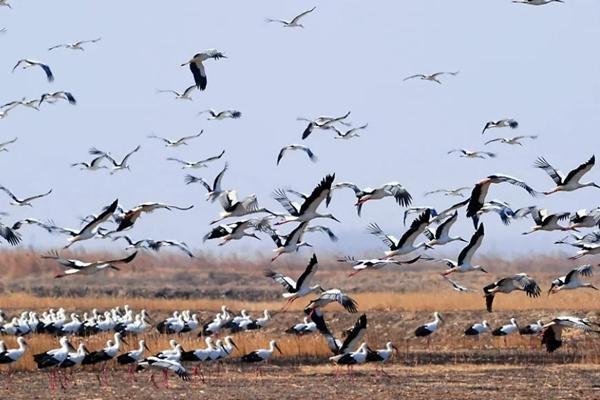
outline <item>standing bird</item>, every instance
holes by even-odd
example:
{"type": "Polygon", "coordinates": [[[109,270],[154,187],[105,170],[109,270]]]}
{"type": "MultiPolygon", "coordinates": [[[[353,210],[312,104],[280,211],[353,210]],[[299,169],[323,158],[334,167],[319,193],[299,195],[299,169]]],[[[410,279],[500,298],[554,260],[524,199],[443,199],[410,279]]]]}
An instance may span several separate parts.
{"type": "Polygon", "coordinates": [[[555,182],[556,186],[553,190],[543,193],[547,195],[561,191],[566,192],[574,191],[575,190],[586,187],[591,187],[600,188],[600,185],[593,182],[579,183],[580,179],[587,173],[590,171],[595,164],[595,156],[593,155],[590,159],[573,170],[569,172],[566,176],[561,172],[557,170],[542,157],[538,158],[534,164],[534,167],[544,170],[552,179],[555,182]]]}
{"type": "Polygon", "coordinates": [[[524,327],[519,328],[519,334],[522,335],[535,335],[542,331],[544,325],[541,320],[539,320],[535,323],[529,324],[524,327]]]}
{"type": "Polygon", "coordinates": [[[34,66],[38,66],[43,69],[46,75],[48,82],[54,82],[54,76],[49,66],[41,62],[29,59],[20,59],[15,65],[12,70],[13,73],[18,66],[21,66],[23,70],[34,66]]]}
{"type": "Polygon", "coordinates": [[[583,265],[574,268],[565,275],[555,279],[551,282],[551,286],[548,292],[548,295],[557,293],[562,290],[571,290],[579,288],[591,288],[595,290],[600,290],[591,283],[582,282],[581,278],[586,277],[591,277],[593,272],[593,266],[589,264],[583,265]]]}
{"type": "Polygon", "coordinates": [[[496,154],[494,153],[482,151],[472,151],[464,149],[453,149],[449,151],[448,150],[447,154],[457,153],[455,152],[461,153],[460,157],[465,158],[472,158],[470,159],[478,158],[482,159],[491,158],[495,158],[496,154]]]}
{"type": "Polygon", "coordinates": [[[538,284],[530,277],[525,273],[520,273],[515,275],[503,278],[495,282],[484,287],[483,290],[485,296],[487,312],[492,312],[492,307],[495,295],[495,294],[500,293],[508,294],[514,291],[525,291],[528,297],[536,298],[540,296],[541,290],[538,284]]]}
{"type": "Polygon", "coordinates": [[[281,23],[284,27],[288,28],[292,28],[297,27],[304,28],[304,26],[303,25],[299,23],[300,19],[312,12],[317,8],[315,7],[303,12],[292,19],[291,20],[287,20],[275,19],[268,18],[265,20],[269,23],[274,22],[281,23]]]}
{"type": "Polygon", "coordinates": [[[517,128],[519,124],[516,120],[512,119],[501,119],[503,120],[493,121],[488,121],[485,125],[482,131],[482,134],[484,134],[486,130],[494,128],[500,128],[509,127],[513,129],[517,128]]]}
{"type": "Polygon", "coordinates": [[[433,315],[434,315],[434,321],[428,323],[420,326],[416,329],[414,333],[416,337],[427,337],[427,347],[430,348],[430,335],[438,330],[444,321],[440,313],[436,311],[433,315]]]}
{"type": "Polygon", "coordinates": [[[498,138],[487,141],[483,144],[487,145],[491,143],[498,142],[502,143],[503,144],[514,145],[518,145],[523,146],[523,145],[520,141],[520,140],[525,139],[537,139],[538,135],[527,135],[523,136],[518,136],[510,138],[498,138]]]}
{"type": "Polygon", "coordinates": [[[367,358],[368,352],[368,347],[366,342],[363,342],[357,350],[353,352],[343,353],[331,357],[328,359],[338,365],[344,365],[348,366],[348,370],[351,371],[352,366],[356,364],[360,364],[365,363],[367,358]]]}
{"type": "Polygon", "coordinates": [[[317,162],[318,160],[317,156],[313,153],[311,149],[306,146],[297,144],[292,144],[286,146],[282,148],[278,154],[277,161],[277,165],[280,165],[279,164],[286,152],[291,151],[302,151],[306,153],[309,158],[312,162],[317,162]]]}
{"type": "Polygon", "coordinates": [[[25,353],[28,346],[27,342],[25,340],[22,336],[17,337],[18,348],[10,349],[6,349],[4,348],[0,349],[0,365],[10,365],[20,360],[25,353]]]}
{"type": "Polygon", "coordinates": [[[472,236],[468,244],[463,248],[459,254],[457,261],[449,260],[451,259],[443,259],[443,260],[449,268],[441,275],[445,277],[455,272],[462,273],[478,270],[487,274],[487,272],[481,265],[472,265],[472,257],[482,244],[485,233],[483,224],[480,224],[476,232],[472,236]]]}
{"type": "Polygon", "coordinates": [[[139,348],[127,352],[122,354],[117,357],[117,362],[121,365],[130,365],[128,371],[129,376],[131,376],[134,368],[131,364],[137,363],[143,360],[144,356],[144,350],[150,351],[144,340],[139,340],[139,348]]]}
{"type": "Polygon", "coordinates": [[[506,347],[506,337],[515,333],[519,332],[519,327],[517,322],[515,318],[511,318],[510,323],[502,326],[493,330],[492,333],[493,336],[500,336],[504,338],[504,343],[506,347]]]}
{"type": "Polygon", "coordinates": [[[31,201],[47,196],[52,193],[52,188],[47,192],[41,194],[28,197],[20,199],[13,194],[10,190],[3,186],[0,186],[0,190],[4,191],[12,200],[9,204],[16,206],[27,206],[32,207],[31,201]]]}
{"type": "Polygon", "coordinates": [[[183,145],[188,145],[187,141],[198,137],[202,135],[203,134],[203,130],[201,130],[198,134],[187,136],[181,137],[177,139],[170,139],[158,136],[153,134],[154,135],[149,135],[148,138],[152,138],[161,140],[165,143],[165,147],[177,147],[183,145]]]}
{"type": "Polygon", "coordinates": [[[547,352],[553,352],[562,346],[563,342],[562,337],[562,331],[566,328],[573,328],[582,330],[585,332],[600,334],[600,330],[598,328],[600,325],[592,322],[586,318],[582,318],[569,316],[562,316],[554,319],[543,327],[542,332],[542,339],[541,343],[546,346],[547,352]]]}
{"type": "Polygon", "coordinates": [[[386,234],[376,223],[371,223],[367,228],[367,232],[379,238],[383,243],[389,247],[389,250],[384,253],[387,259],[399,255],[405,255],[421,248],[429,248],[425,242],[415,245],[416,239],[423,233],[430,221],[431,215],[431,211],[428,209],[414,220],[408,230],[404,233],[400,239],[396,239],[394,236],[386,234]]]}
{"type": "Polygon", "coordinates": [[[372,188],[368,187],[361,189],[353,183],[349,182],[341,182],[332,186],[332,189],[349,188],[354,191],[356,198],[356,207],[358,216],[361,216],[362,206],[368,201],[382,199],[386,197],[394,197],[398,205],[406,207],[410,205],[412,201],[412,197],[408,191],[398,182],[389,182],[377,188],[372,188]]]}
{"type": "Polygon", "coordinates": [[[316,292],[324,292],[320,285],[310,285],[318,268],[318,261],[316,255],[313,254],[305,270],[296,281],[289,277],[277,272],[270,270],[266,270],[264,274],[267,277],[272,279],[276,282],[283,286],[286,291],[282,296],[287,299],[286,307],[297,299],[306,296],[311,293],[316,292]]]}
{"type": "Polygon", "coordinates": [[[243,114],[239,111],[235,110],[225,110],[217,112],[216,111],[212,109],[208,109],[208,110],[201,111],[196,115],[200,115],[205,113],[209,113],[211,115],[206,119],[209,120],[221,120],[229,118],[232,119],[236,119],[240,118],[243,114]]]}
{"type": "Polygon", "coordinates": [[[227,58],[223,53],[214,49],[210,49],[203,52],[195,54],[192,59],[180,65],[184,66],[188,65],[193,75],[195,83],[197,88],[202,91],[206,89],[207,83],[207,78],[204,67],[203,62],[210,59],[218,60],[222,58],[227,58]]]}
{"type": "Polygon", "coordinates": [[[443,75],[447,74],[448,75],[454,76],[458,75],[459,71],[454,71],[456,72],[439,72],[428,75],[424,74],[417,74],[409,76],[403,79],[403,81],[405,81],[416,78],[421,78],[419,79],[424,80],[434,82],[440,84],[442,83],[438,78],[443,75]]]}
{"type": "MultiPolygon", "coordinates": [[[[269,349],[259,349],[246,354],[241,357],[241,363],[257,363],[268,362],[276,349],[280,354],[284,354],[274,339],[269,342],[269,349]]],[[[256,370],[257,374],[260,374],[258,365],[256,370]]]]}
{"type": "Polygon", "coordinates": [[[81,51],[86,50],[82,46],[83,44],[90,43],[96,43],[102,39],[100,38],[95,38],[97,39],[79,41],[72,43],[59,44],[51,47],[47,50],[50,51],[59,48],[63,48],[73,50],[79,50],[81,51]]]}
{"type": "Polygon", "coordinates": [[[380,363],[380,367],[381,367],[379,371],[384,374],[386,373],[383,369],[384,364],[392,358],[393,351],[399,352],[398,348],[391,342],[387,342],[384,349],[374,350],[367,348],[367,355],[366,362],[375,362],[380,363]]]}
{"type": "Polygon", "coordinates": [[[163,90],[161,89],[157,90],[157,93],[170,93],[174,95],[176,100],[187,100],[191,101],[193,100],[191,96],[192,92],[196,89],[196,85],[192,85],[188,87],[182,92],[179,92],[171,89],[163,90]]]}
{"type": "Polygon", "coordinates": [[[464,334],[467,336],[477,336],[484,333],[488,332],[491,328],[489,324],[486,320],[485,320],[480,323],[476,323],[470,326],[465,330],[464,334]]]}
{"type": "Polygon", "coordinates": [[[225,150],[223,150],[219,155],[213,156],[197,161],[187,161],[176,158],[170,157],[166,159],[169,161],[174,161],[179,163],[183,165],[181,169],[189,169],[208,168],[207,164],[219,160],[225,154],[225,150]]]}

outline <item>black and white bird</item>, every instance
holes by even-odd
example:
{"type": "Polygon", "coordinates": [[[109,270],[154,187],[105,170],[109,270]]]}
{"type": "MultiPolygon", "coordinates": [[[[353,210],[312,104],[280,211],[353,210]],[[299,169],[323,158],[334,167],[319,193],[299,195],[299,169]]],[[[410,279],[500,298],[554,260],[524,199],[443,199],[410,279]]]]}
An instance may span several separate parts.
{"type": "Polygon", "coordinates": [[[259,349],[246,354],[241,357],[241,361],[245,363],[253,363],[268,362],[276,349],[280,354],[284,354],[283,353],[278,345],[274,339],[269,342],[269,349],[259,349]]]}
{"type": "Polygon", "coordinates": [[[114,214],[117,209],[118,205],[118,198],[112,204],[107,207],[99,214],[89,222],[81,229],[77,232],[72,232],[67,244],[64,248],[68,248],[76,242],[91,239],[97,235],[101,224],[105,222],[114,214]]]}
{"type": "Polygon", "coordinates": [[[42,68],[47,78],[48,82],[54,82],[54,76],[49,66],[48,65],[38,61],[30,59],[20,59],[15,65],[12,70],[13,73],[20,65],[22,69],[26,69],[35,66],[42,68]]]}
{"type": "Polygon", "coordinates": [[[590,159],[565,175],[561,171],[557,170],[542,157],[538,158],[534,164],[534,167],[544,170],[552,179],[555,182],[556,186],[552,191],[542,192],[547,195],[561,191],[564,192],[568,192],[587,187],[591,187],[600,188],[600,185],[593,182],[589,182],[581,183],[580,181],[584,175],[588,173],[595,164],[595,156],[593,155],[590,159]]]}
{"type": "Polygon", "coordinates": [[[546,346],[547,352],[553,352],[562,346],[563,342],[562,335],[564,329],[569,328],[582,330],[587,333],[593,333],[600,334],[600,325],[589,320],[590,319],[570,316],[562,316],[554,319],[543,327],[541,343],[546,346]]]}
{"type": "Polygon", "coordinates": [[[310,9],[299,14],[290,20],[275,19],[269,18],[266,19],[267,22],[274,22],[281,23],[284,27],[288,28],[292,28],[297,27],[304,28],[304,26],[303,25],[299,23],[300,19],[307,15],[308,14],[313,12],[316,8],[317,7],[314,7],[310,9]]]}
{"type": "Polygon", "coordinates": [[[384,253],[387,259],[395,256],[407,254],[422,248],[428,248],[427,243],[423,242],[415,245],[416,240],[425,230],[430,222],[431,212],[428,208],[414,220],[408,230],[407,229],[400,239],[386,233],[382,230],[378,224],[372,222],[367,228],[367,232],[379,238],[389,249],[389,250],[384,253]]]}
{"type": "Polygon", "coordinates": [[[309,334],[314,332],[317,330],[317,326],[315,322],[311,321],[309,323],[308,317],[304,317],[303,322],[295,324],[286,330],[285,333],[292,334],[300,336],[309,334]]]}
{"type": "Polygon", "coordinates": [[[84,40],[71,43],[67,43],[55,45],[47,49],[50,51],[59,48],[63,48],[73,50],[78,50],[82,51],[85,50],[83,46],[84,44],[89,43],[96,43],[102,39],[100,38],[95,38],[97,39],[88,40],[84,40]]]}
{"type": "Polygon", "coordinates": [[[57,366],[65,360],[68,356],[70,351],[74,351],[76,350],[71,344],[66,336],[62,336],[59,340],[60,347],[55,349],[48,350],[48,351],[36,354],[33,355],[33,358],[37,365],[38,369],[48,368],[57,366]]]}
{"type": "Polygon", "coordinates": [[[466,216],[473,219],[473,223],[476,229],[479,221],[479,217],[478,213],[484,205],[486,201],[485,199],[492,184],[508,183],[526,190],[533,198],[539,194],[537,191],[523,181],[507,175],[501,174],[493,174],[476,183],[472,191],[467,207],[467,212],[466,216]]]}
{"type": "Polygon", "coordinates": [[[358,311],[357,306],[357,302],[339,289],[328,289],[330,290],[321,291],[320,295],[315,299],[311,300],[304,310],[307,315],[311,315],[317,308],[321,309],[328,305],[328,304],[337,302],[347,311],[351,313],[355,313],[358,311]]]}
{"type": "Polygon", "coordinates": [[[241,117],[242,113],[237,110],[223,110],[218,112],[212,109],[201,111],[196,115],[201,115],[205,113],[209,114],[208,120],[216,120],[233,119],[237,119],[241,117]]]}
{"type": "Polygon", "coordinates": [[[463,333],[467,336],[478,336],[481,334],[488,332],[491,328],[488,322],[489,321],[484,320],[480,323],[476,323],[468,327],[463,333]]]}
{"type": "Polygon", "coordinates": [[[522,139],[536,139],[539,137],[536,135],[524,135],[522,136],[517,136],[509,138],[498,138],[487,141],[483,144],[487,145],[491,143],[498,142],[509,145],[517,145],[524,146],[521,142],[522,139]]]}
{"type": "Polygon", "coordinates": [[[0,236],[13,246],[17,245],[21,242],[22,238],[21,234],[17,230],[16,226],[10,227],[5,225],[0,222],[0,236]]]}
{"type": "Polygon", "coordinates": [[[593,272],[593,266],[589,264],[576,267],[569,271],[566,275],[558,277],[551,282],[551,286],[548,292],[548,295],[557,293],[562,290],[571,290],[579,288],[590,288],[596,290],[600,290],[591,283],[582,281],[582,278],[587,277],[591,277],[593,272]]]}
{"type": "Polygon", "coordinates": [[[482,151],[474,151],[463,149],[453,149],[449,151],[448,150],[447,154],[460,153],[460,157],[465,158],[469,158],[473,159],[476,158],[483,159],[494,158],[497,156],[495,153],[482,151]]]}
{"type": "Polygon", "coordinates": [[[363,342],[356,351],[346,353],[342,353],[331,357],[328,359],[338,365],[345,365],[349,367],[349,371],[353,365],[365,363],[367,359],[368,349],[367,343],[363,342]]]}
{"type": "Polygon", "coordinates": [[[16,136],[15,138],[5,142],[0,143],[0,151],[3,151],[7,152],[9,151],[6,147],[11,144],[15,143],[18,139],[16,136]]]}
{"type": "Polygon", "coordinates": [[[527,295],[529,297],[535,298],[540,296],[541,290],[538,284],[530,277],[525,273],[520,273],[512,276],[506,277],[484,287],[483,290],[485,296],[487,312],[492,312],[492,307],[495,295],[498,293],[508,294],[514,291],[524,291],[527,295]]]}
{"type": "MultiPolygon", "coordinates": [[[[144,359],[137,364],[136,371],[137,372],[150,368],[159,370],[163,372],[164,387],[168,387],[168,375],[169,371],[172,372],[184,381],[190,381],[192,377],[180,363],[174,360],[158,358],[158,357],[151,356],[144,359]]],[[[155,387],[158,387],[155,382],[152,374],[150,380],[151,380],[155,387]]]]}
{"type": "Polygon", "coordinates": [[[25,353],[28,346],[27,342],[25,340],[22,336],[17,337],[18,348],[8,349],[4,348],[0,349],[0,365],[10,365],[20,360],[25,353]]]}
{"type": "Polygon", "coordinates": [[[3,186],[0,186],[0,190],[5,192],[11,199],[10,204],[16,206],[26,206],[33,207],[31,203],[34,200],[48,196],[52,193],[52,189],[44,193],[32,196],[26,197],[21,199],[14,195],[10,190],[3,186]]]}
{"type": "Polygon", "coordinates": [[[302,151],[306,153],[306,154],[312,162],[317,162],[318,160],[317,156],[313,152],[311,149],[306,146],[298,144],[291,144],[286,146],[285,146],[279,151],[276,164],[279,165],[280,162],[285,154],[289,151],[302,151]]]}
{"type": "Polygon", "coordinates": [[[425,74],[417,74],[409,76],[403,79],[403,81],[410,80],[410,79],[419,78],[423,80],[434,82],[441,84],[442,82],[438,79],[443,75],[448,75],[455,76],[459,74],[459,70],[454,72],[437,72],[429,75],[425,74]]]}
{"type": "Polygon", "coordinates": [[[153,134],[154,135],[149,135],[148,138],[152,138],[161,140],[165,143],[165,147],[178,147],[184,145],[188,145],[187,141],[198,137],[202,135],[204,131],[202,129],[198,134],[187,136],[181,137],[177,139],[170,139],[158,136],[153,134]]]}
{"type": "Polygon", "coordinates": [[[492,331],[492,335],[495,336],[503,336],[505,337],[519,332],[519,327],[517,322],[515,318],[511,318],[510,323],[497,328],[492,331]]]}
{"type": "Polygon", "coordinates": [[[364,124],[364,125],[348,129],[343,132],[333,125],[332,125],[327,129],[333,129],[336,133],[336,137],[335,135],[334,139],[344,140],[348,140],[356,137],[360,137],[359,131],[367,128],[369,124],[364,124]]]}
{"type": "Polygon", "coordinates": [[[41,256],[44,259],[50,259],[55,261],[65,268],[66,268],[64,272],[55,276],[56,278],[60,278],[77,274],[78,275],[91,275],[99,272],[105,269],[110,268],[118,271],[120,269],[115,265],[129,263],[135,259],[137,252],[136,252],[122,259],[102,260],[90,262],[86,262],[75,259],[68,259],[61,257],[56,253],[41,256]]]}
{"type": "Polygon", "coordinates": [[[208,167],[208,163],[216,161],[222,158],[225,153],[225,150],[223,150],[219,155],[213,156],[197,161],[187,161],[176,158],[170,157],[166,159],[169,161],[173,161],[177,162],[182,165],[182,169],[191,169],[206,168],[208,167]]]}
{"type": "Polygon", "coordinates": [[[288,211],[289,215],[282,216],[283,221],[276,223],[277,225],[292,222],[307,222],[317,218],[327,218],[338,222],[340,221],[331,214],[321,214],[317,211],[319,207],[324,201],[329,202],[331,195],[332,185],[335,178],[335,174],[329,174],[323,178],[311,193],[304,201],[301,205],[291,202],[284,190],[276,190],[273,195],[274,199],[278,202],[288,211]]]}
{"type": "Polygon", "coordinates": [[[483,222],[479,226],[477,230],[472,236],[469,242],[461,251],[456,261],[449,259],[444,259],[441,261],[445,262],[448,268],[442,275],[445,277],[453,273],[461,273],[473,271],[480,271],[486,273],[487,271],[480,265],[472,265],[472,257],[482,244],[485,233],[483,222]]]}
{"type": "Polygon", "coordinates": [[[447,244],[451,242],[456,241],[467,242],[464,238],[458,237],[450,236],[449,232],[451,228],[458,219],[458,213],[456,210],[451,216],[439,224],[435,230],[428,228],[423,231],[424,235],[430,240],[426,243],[428,247],[439,246],[447,244]]]}
{"type": "Polygon", "coordinates": [[[186,88],[183,92],[179,92],[175,90],[169,89],[161,89],[157,90],[157,93],[169,93],[174,95],[176,100],[187,100],[191,101],[193,100],[191,96],[192,92],[198,87],[194,84],[186,88]]]}
{"type": "Polygon", "coordinates": [[[517,121],[513,119],[500,119],[502,120],[492,121],[488,121],[485,125],[482,131],[482,135],[483,134],[489,129],[496,128],[501,128],[508,127],[512,129],[516,129],[519,125],[517,121]]]}
{"type": "Polygon", "coordinates": [[[536,225],[531,228],[529,232],[523,232],[523,236],[538,231],[554,231],[558,230],[563,231],[575,230],[577,229],[570,226],[563,226],[558,223],[561,221],[566,221],[570,218],[570,213],[566,212],[553,214],[550,214],[547,209],[537,209],[531,213],[531,215],[536,225]]]}
{"type": "Polygon", "coordinates": [[[212,186],[202,178],[194,176],[189,174],[185,176],[185,183],[190,184],[200,182],[207,191],[206,200],[213,202],[219,198],[227,192],[221,188],[221,184],[224,174],[228,168],[227,162],[221,171],[215,178],[213,182],[212,186]]]}
{"type": "Polygon", "coordinates": [[[190,60],[180,65],[183,66],[189,65],[190,71],[192,72],[194,79],[196,85],[199,90],[205,90],[207,85],[207,77],[203,63],[205,60],[211,59],[218,60],[222,58],[227,58],[223,53],[214,49],[210,49],[205,51],[195,54],[190,60]]]}
{"type": "MultiPolygon", "coordinates": [[[[144,354],[145,350],[150,351],[144,340],[139,340],[139,348],[129,351],[119,355],[117,359],[118,364],[123,365],[129,365],[138,363],[144,359],[144,354]]],[[[130,366],[129,371],[130,375],[133,371],[133,368],[134,367],[130,366]]]]}
{"type": "Polygon", "coordinates": [[[272,279],[276,282],[283,286],[286,292],[281,295],[287,299],[286,306],[290,304],[297,299],[308,295],[314,292],[322,293],[324,291],[320,285],[310,285],[318,269],[318,261],[316,256],[314,253],[304,271],[300,276],[297,281],[276,271],[266,270],[264,274],[267,277],[272,279]]]}
{"type": "Polygon", "coordinates": [[[113,165],[110,172],[111,175],[119,171],[126,170],[130,170],[128,163],[129,158],[135,153],[139,151],[142,146],[138,145],[133,150],[126,154],[120,162],[118,162],[108,153],[103,151],[96,148],[91,148],[89,151],[90,154],[99,156],[102,155],[106,157],[113,165]]]}
{"type": "Polygon", "coordinates": [[[221,221],[221,220],[232,217],[239,217],[251,214],[267,212],[266,213],[272,214],[272,212],[265,208],[259,208],[258,201],[255,194],[251,194],[240,200],[238,199],[236,191],[230,190],[232,191],[227,191],[222,195],[218,197],[218,199],[223,210],[219,215],[219,218],[210,222],[211,225],[221,221]]]}
{"type": "Polygon", "coordinates": [[[328,116],[319,116],[313,119],[310,119],[302,117],[298,117],[297,120],[302,121],[308,122],[308,124],[304,130],[302,136],[303,140],[307,138],[311,135],[314,129],[322,129],[326,130],[338,123],[345,126],[350,126],[350,124],[344,121],[351,113],[349,110],[347,113],[341,116],[334,117],[328,116]]]}
{"type": "Polygon", "coordinates": [[[445,196],[449,196],[464,197],[464,196],[463,192],[471,188],[469,187],[458,187],[460,188],[450,189],[438,189],[431,191],[426,192],[425,191],[424,196],[428,196],[432,194],[442,193],[445,196]]]}
{"type": "Polygon", "coordinates": [[[254,232],[245,232],[249,229],[256,229],[257,225],[257,220],[253,219],[245,219],[228,224],[222,224],[215,227],[203,237],[203,241],[214,239],[222,239],[218,246],[222,246],[233,240],[239,240],[245,237],[251,237],[260,240],[260,238],[254,232]]]}
{"type": "Polygon", "coordinates": [[[514,0],[511,2],[515,3],[532,5],[537,6],[549,4],[554,2],[563,3],[564,3],[564,0],[514,0]]]}
{"type": "Polygon", "coordinates": [[[440,313],[436,311],[433,315],[434,315],[434,321],[427,323],[416,328],[414,333],[416,337],[427,337],[427,344],[429,348],[430,342],[430,335],[437,331],[441,326],[444,321],[440,313]]]}
{"type": "Polygon", "coordinates": [[[535,335],[541,332],[542,330],[544,325],[542,321],[538,319],[538,321],[519,328],[519,334],[522,335],[535,335]]]}
{"type": "Polygon", "coordinates": [[[294,230],[284,237],[280,236],[277,232],[273,230],[270,232],[270,236],[277,247],[272,251],[276,254],[271,259],[272,263],[283,254],[297,252],[302,246],[311,247],[313,246],[302,239],[309,222],[301,222],[294,230]]]}
{"type": "Polygon", "coordinates": [[[587,244],[583,243],[585,244],[577,244],[573,245],[581,249],[577,252],[577,254],[569,258],[571,260],[576,260],[583,257],[590,255],[595,255],[600,254],[600,244],[598,243],[591,244],[587,244]]]}
{"type": "Polygon", "coordinates": [[[105,155],[101,155],[94,158],[89,162],[81,162],[73,163],[72,162],[71,167],[81,166],[81,170],[93,171],[97,171],[101,169],[108,169],[108,166],[104,165],[102,165],[102,161],[106,159],[105,155]]]}
{"type": "Polygon", "coordinates": [[[91,352],[83,359],[82,365],[91,365],[101,363],[105,363],[117,357],[118,354],[123,344],[128,344],[122,337],[121,333],[117,332],[114,335],[114,342],[111,341],[107,346],[100,350],[91,352]]]}
{"type": "Polygon", "coordinates": [[[54,104],[60,100],[68,101],[67,102],[72,105],[76,105],[78,103],[72,93],[65,91],[59,91],[55,92],[46,93],[42,94],[39,101],[39,107],[45,102],[50,104],[54,104]]]}
{"type": "Polygon", "coordinates": [[[367,330],[367,318],[366,314],[363,314],[358,318],[353,326],[343,332],[344,339],[343,341],[334,337],[329,330],[326,324],[323,313],[319,308],[315,308],[309,316],[309,317],[316,325],[318,330],[326,340],[330,350],[334,355],[347,353],[351,352],[358,347],[358,343],[362,340],[367,330]]]}
{"type": "Polygon", "coordinates": [[[118,216],[116,220],[119,224],[114,232],[120,232],[131,228],[143,213],[152,213],[157,210],[165,210],[170,211],[174,210],[187,211],[193,208],[194,205],[183,207],[157,202],[146,202],[138,205],[118,216]]]}
{"type": "Polygon", "coordinates": [[[373,362],[379,363],[380,368],[380,372],[385,374],[383,368],[384,364],[388,362],[391,358],[394,351],[399,352],[398,348],[391,342],[387,342],[384,349],[373,350],[368,347],[367,350],[367,354],[366,363],[373,362]]]}
{"type": "Polygon", "coordinates": [[[447,281],[452,286],[453,290],[454,290],[461,293],[474,291],[473,289],[466,287],[451,279],[445,276],[444,277],[445,281],[447,281]]]}
{"type": "Polygon", "coordinates": [[[348,274],[348,276],[353,276],[364,270],[377,270],[386,269],[390,267],[403,265],[404,264],[411,264],[416,262],[420,260],[422,256],[418,256],[412,260],[403,261],[392,259],[361,259],[357,260],[353,257],[346,257],[337,261],[342,262],[348,263],[352,265],[354,271],[348,274]]]}
{"type": "Polygon", "coordinates": [[[356,197],[356,201],[355,205],[359,216],[361,215],[362,208],[365,203],[369,201],[382,199],[386,197],[394,197],[398,205],[405,207],[409,206],[412,201],[412,197],[408,191],[398,182],[390,182],[376,188],[372,188],[368,187],[361,189],[353,183],[349,182],[341,182],[332,186],[332,189],[349,188],[353,190],[356,197]]]}
{"type": "Polygon", "coordinates": [[[585,209],[581,209],[572,214],[569,219],[572,228],[589,228],[600,227],[600,207],[596,207],[596,208],[589,211],[585,209]]]}

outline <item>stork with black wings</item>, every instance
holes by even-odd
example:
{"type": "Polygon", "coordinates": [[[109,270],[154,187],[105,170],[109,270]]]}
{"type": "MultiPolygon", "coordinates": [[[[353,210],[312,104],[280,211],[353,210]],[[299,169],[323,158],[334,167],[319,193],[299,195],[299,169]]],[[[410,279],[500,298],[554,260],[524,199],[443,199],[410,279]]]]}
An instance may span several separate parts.
{"type": "Polygon", "coordinates": [[[304,272],[300,276],[297,281],[280,273],[269,270],[265,270],[265,276],[270,278],[283,286],[286,292],[281,295],[287,299],[287,304],[281,309],[284,309],[297,299],[314,292],[322,292],[324,291],[320,285],[310,285],[318,268],[318,261],[316,255],[313,254],[304,272]]]}
{"type": "Polygon", "coordinates": [[[420,234],[422,234],[430,222],[431,216],[431,210],[427,209],[418,217],[413,221],[410,227],[402,236],[399,240],[393,236],[386,233],[375,223],[371,223],[367,228],[367,232],[379,238],[382,242],[390,248],[385,253],[386,258],[410,253],[421,248],[429,248],[427,244],[423,242],[417,245],[413,244],[420,234]]]}
{"type": "Polygon", "coordinates": [[[335,174],[331,174],[324,177],[321,181],[304,201],[301,205],[291,201],[287,196],[284,190],[276,190],[273,195],[274,199],[280,203],[290,214],[282,216],[284,220],[275,224],[278,225],[290,222],[306,222],[316,218],[328,218],[340,222],[331,214],[321,214],[316,211],[323,201],[330,202],[332,185],[335,178],[335,174]]]}

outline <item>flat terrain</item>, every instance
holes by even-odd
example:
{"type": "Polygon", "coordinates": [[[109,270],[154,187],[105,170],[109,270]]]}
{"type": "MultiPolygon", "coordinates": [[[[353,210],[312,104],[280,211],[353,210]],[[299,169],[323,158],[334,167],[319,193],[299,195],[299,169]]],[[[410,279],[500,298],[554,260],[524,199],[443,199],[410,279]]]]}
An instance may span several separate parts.
{"type": "Polygon", "coordinates": [[[530,367],[524,366],[487,365],[473,366],[466,365],[426,366],[409,367],[398,364],[392,364],[386,367],[387,376],[377,372],[370,366],[357,368],[352,376],[343,371],[336,377],[335,368],[328,366],[264,367],[262,376],[257,376],[252,368],[240,373],[238,365],[230,365],[227,370],[207,376],[204,383],[198,376],[188,383],[170,377],[168,390],[164,388],[161,374],[155,375],[158,389],[149,382],[149,373],[145,372],[136,375],[136,382],[131,383],[125,373],[111,373],[111,386],[99,386],[95,373],[85,372],[76,372],[65,389],[48,390],[47,374],[31,373],[19,373],[14,376],[14,383],[7,388],[12,399],[146,399],[150,398],[221,399],[307,399],[314,398],[385,399],[413,398],[418,399],[549,399],[600,399],[600,367],[588,365],[555,365],[530,367]]]}

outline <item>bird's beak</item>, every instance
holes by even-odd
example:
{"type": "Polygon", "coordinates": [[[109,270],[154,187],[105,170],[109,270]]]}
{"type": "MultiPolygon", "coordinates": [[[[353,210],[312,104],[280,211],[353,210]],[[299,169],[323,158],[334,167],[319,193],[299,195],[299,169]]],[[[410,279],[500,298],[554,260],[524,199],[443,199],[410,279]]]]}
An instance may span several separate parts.
{"type": "Polygon", "coordinates": [[[121,270],[117,267],[113,265],[110,265],[110,269],[111,268],[115,270],[119,271],[121,270]]]}
{"type": "Polygon", "coordinates": [[[235,342],[232,340],[230,341],[231,343],[234,347],[236,349],[239,351],[239,349],[235,342]]]}
{"type": "Polygon", "coordinates": [[[129,345],[129,344],[122,336],[121,340],[124,344],[129,345]]]}
{"type": "Polygon", "coordinates": [[[554,286],[551,286],[549,290],[548,291],[547,296],[550,296],[553,292],[554,286]]]}
{"type": "Polygon", "coordinates": [[[336,218],[337,217],[331,216],[331,219],[339,223],[342,222],[336,218]]]}
{"type": "Polygon", "coordinates": [[[280,354],[283,354],[281,350],[277,344],[275,344],[274,347],[278,350],[280,354]]]}
{"type": "Polygon", "coordinates": [[[480,268],[480,271],[484,273],[488,273],[488,271],[486,269],[482,268],[480,268]]]}
{"type": "Polygon", "coordinates": [[[470,242],[462,238],[459,238],[459,241],[467,243],[470,242]]]}
{"type": "Polygon", "coordinates": [[[305,245],[312,248],[314,246],[310,244],[308,244],[310,243],[305,243],[305,245]]]}
{"type": "Polygon", "coordinates": [[[150,351],[150,350],[146,343],[144,343],[144,347],[149,353],[150,351]]]}

